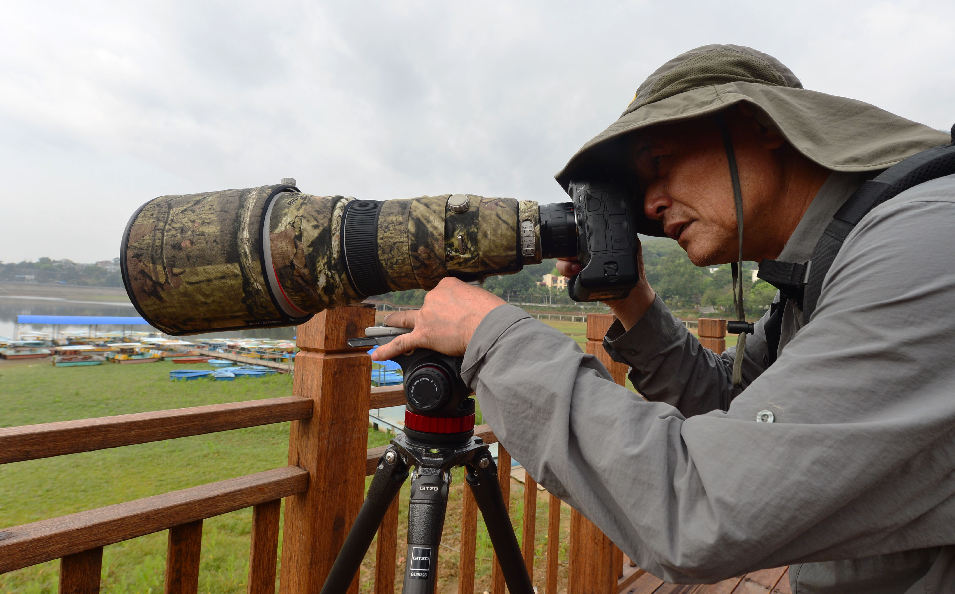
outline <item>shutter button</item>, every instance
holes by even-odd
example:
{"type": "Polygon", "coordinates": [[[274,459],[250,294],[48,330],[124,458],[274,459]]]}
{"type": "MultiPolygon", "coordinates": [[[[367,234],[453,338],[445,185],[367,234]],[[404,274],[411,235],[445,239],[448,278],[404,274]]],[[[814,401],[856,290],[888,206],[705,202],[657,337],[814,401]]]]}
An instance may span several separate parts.
{"type": "Polygon", "coordinates": [[[759,423],[774,423],[774,415],[772,411],[765,409],[760,411],[756,415],[756,421],[759,423]]]}

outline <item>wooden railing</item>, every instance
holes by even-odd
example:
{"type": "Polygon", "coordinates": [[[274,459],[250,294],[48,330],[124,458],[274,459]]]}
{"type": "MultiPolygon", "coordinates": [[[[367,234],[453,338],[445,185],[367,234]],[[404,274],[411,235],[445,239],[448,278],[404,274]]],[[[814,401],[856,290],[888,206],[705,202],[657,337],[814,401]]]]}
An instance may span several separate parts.
{"type": "MultiPolygon", "coordinates": [[[[362,502],[366,476],[372,474],[385,447],[366,450],[369,409],[404,404],[404,396],[399,388],[370,388],[371,359],[362,351],[349,348],[345,341],[374,323],[374,308],[355,306],[326,310],[298,329],[298,346],[292,396],[288,397],[0,429],[0,464],[291,421],[288,466],[105,507],[0,530],[0,573],[60,558],[60,592],[98,592],[104,546],[168,529],[165,592],[197,592],[202,523],[206,518],[253,506],[248,592],[275,592],[281,499],[286,500],[279,585],[282,592],[318,592],[362,502]]],[[[537,484],[525,476],[522,524],[514,527],[521,537],[525,565],[542,592],[556,593],[559,586],[572,592],[605,593],[623,591],[645,572],[632,566],[604,535],[575,510],[570,515],[569,558],[561,561],[561,502],[551,494],[547,499],[547,542],[545,559],[535,559],[536,519],[539,513],[537,484]],[[568,565],[566,585],[558,580],[561,566],[568,565]]],[[[463,481],[461,516],[445,522],[460,526],[460,549],[457,562],[458,592],[473,593],[477,534],[476,503],[463,481]]],[[[398,500],[390,508],[379,531],[374,560],[374,592],[391,592],[395,590],[399,525],[398,500]]],[[[618,383],[624,383],[625,367],[610,360],[599,343],[612,319],[609,315],[590,315],[587,324],[587,349],[606,365],[618,383]]],[[[511,483],[511,456],[499,447],[499,480],[508,502],[511,483]]],[[[503,576],[495,560],[491,574],[491,592],[504,592],[503,576]]],[[[497,440],[487,425],[477,427],[475,432],[490,444],[497,440]]],[[[356,579],[348,592],[359,591],[356,579]]]]}
{"type": "MultiPolygon", "coordinates": [[[[166,569],[166,590],[170,592],[196,592],[202,520],[247,507],[254,507],[252,559],[249,578],[250,591],[261,592],[274,590],[279,500],[306,489],[309,481],[306,470],[290,466],[0,530],[0,573],[61,558],[60,592],[94,592],[99,590],[103,546],[163,530],[170,530],[166,569]],[[271,564],[261,561],[271,557],[271,564]]],[[[291,397],[90,419],[0,429],[0,464],[169,439],[305,418],[311,415],[311,402],[291,397]]]]}

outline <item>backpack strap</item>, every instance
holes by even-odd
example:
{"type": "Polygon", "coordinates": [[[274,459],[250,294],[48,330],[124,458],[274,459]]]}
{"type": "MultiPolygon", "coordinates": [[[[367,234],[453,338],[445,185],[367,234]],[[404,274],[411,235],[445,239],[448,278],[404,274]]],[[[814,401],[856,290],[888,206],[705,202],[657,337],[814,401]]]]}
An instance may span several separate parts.
{"type": "MultiPolygon", "coordinates": [[[[778,345],[782,311],[786,301],[792,301],[802,309],[804,323],[808,323],[816,307],[824,279],[846,237],[865,215],[877,206],[910,188],[930,180],[955,173],[955,125],[952,129],[952,144],[933,148],[916,154],[887,169],[874,178],[863,183],[852,195],[834,216],[814,248],[812,259],[805,264],[766,260],[762,261],[759,266],[758,277],[775,286],[781,293],[780,305],[772,312],[772,323],[766,325],[768,345],[778,345]]],[[[768,365],[775,361],[777,349],[770,349],[768,365]]]]}
{"type": "Polygon", "coordinates": [[[920,152],[889,168],[875,178],[864,182],[835,215],[815,247],[804,292],[803,313],[804,324],[808,322],[817,304],[824,278],[847,236],[863,217],[875,207],[912,187],[936,178],[955,173],[955,145],[947,145],[920,152]]]}

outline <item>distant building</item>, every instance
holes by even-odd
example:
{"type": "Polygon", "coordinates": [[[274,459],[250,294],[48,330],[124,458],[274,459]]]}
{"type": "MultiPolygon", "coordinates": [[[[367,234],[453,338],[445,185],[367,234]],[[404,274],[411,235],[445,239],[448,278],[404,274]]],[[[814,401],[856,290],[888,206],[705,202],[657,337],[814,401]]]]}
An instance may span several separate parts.
{"type": "Polygon", "coordinates": [[[536,284],[539,286],[545,286],[550,288],[565,289],[567,288],[568,278],[563,276],[550,274],[544,274],[541,281],[536,284]]]}
{"type": "MultiPolygon", "coordinates": [[[[755,283],[757,280],[758,269],[751,269],[750,272],[751,282],[755,283]]],[[[721,266],[708,266],[707,269],[709,273],[714,274],[720,270],[721,266]]]]}
{"type": "Polygon", "coordinates": [[[120,271],[120,265],[117,257],[112,260],[108,260],[98,261],[94,264],[99,268],[104,269],[108,272],[112,273],[120,271]]]}

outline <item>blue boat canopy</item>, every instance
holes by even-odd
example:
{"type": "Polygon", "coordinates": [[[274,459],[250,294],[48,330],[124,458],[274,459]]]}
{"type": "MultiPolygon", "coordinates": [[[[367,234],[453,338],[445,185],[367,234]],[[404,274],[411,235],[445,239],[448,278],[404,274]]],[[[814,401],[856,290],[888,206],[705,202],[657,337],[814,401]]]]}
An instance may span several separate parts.
{"type": "Polygon", "coordinates": [[[134,325],[143,325],[148,326],[149,324],[144,318],[133,316],[67,316],[45,315],[28,315],[22,314],[17,316],[17,324],[65,325],[119,325],[123,326],[134,325]]]}

